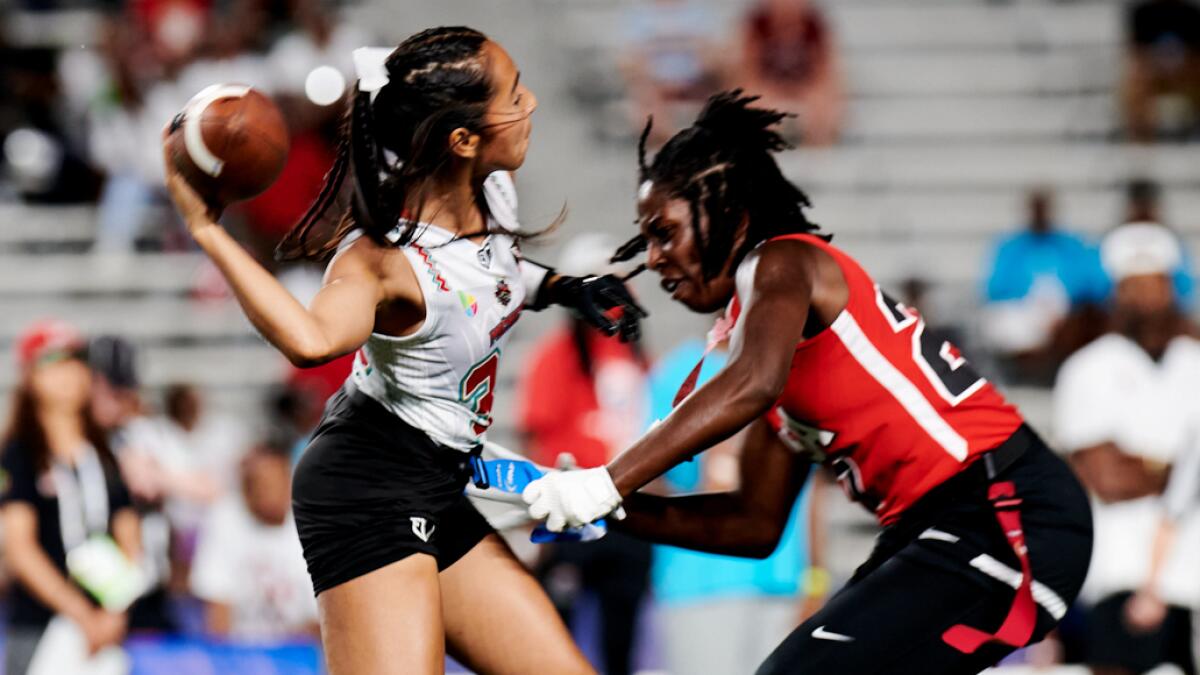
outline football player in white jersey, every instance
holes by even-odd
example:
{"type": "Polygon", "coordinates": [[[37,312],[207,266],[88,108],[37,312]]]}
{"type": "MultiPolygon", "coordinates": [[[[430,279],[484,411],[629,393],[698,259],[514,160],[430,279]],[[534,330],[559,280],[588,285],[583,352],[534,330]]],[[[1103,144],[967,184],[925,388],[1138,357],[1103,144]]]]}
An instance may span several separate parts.
{"type": "Polygon", "coordinates": [[[331,674],[441,673],[446,649],[471,669],[495,673],[592,673],[543,591],[465,498],[463,489],[472,475],[481,483],[479,450],[488,427],[498,361],[508,332],[524,307],[537,309],[551,303],[568,305],[610,333],[632,334],[642,313],[619,280],[612,277],[563,277],[521,259],[511,172],[523,164],[536,102],[504,48],[471,28],[433,28],[409,38],[383,59],[372,59],[372,50],[355,51],[359,74],[339,152],[321,195],[279,248],[285,257],[325,258],[332,253],[322,289],[306,309],[228,235],[186,182],[168,164],[168,187],[195,240],[219,267],[254,326],[295,365],[316,365],[355,351],[353,374],[330,402],[294,476],[293,509],[319,606],[326,657],[331,674]],[[354,191],[353,204],[329,236],[314,235],[347,176],[354,191]],[[615,320],[603,312],[619,307],[615,320]]]}

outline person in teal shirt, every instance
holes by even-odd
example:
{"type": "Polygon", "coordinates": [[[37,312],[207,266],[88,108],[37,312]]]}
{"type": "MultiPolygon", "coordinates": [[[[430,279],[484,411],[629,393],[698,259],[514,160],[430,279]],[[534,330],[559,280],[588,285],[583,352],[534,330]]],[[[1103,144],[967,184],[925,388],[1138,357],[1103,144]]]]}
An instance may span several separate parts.
{"type": "MultiPolygon", "coordinates": [[[[807,490],[797,502],[775,553],[763,560],[714,555],[664,545],[655,547],[651,579],[664,645],[667,670],[672,673],[741,674],[751,672],[801,620],[803,579],[815,579],[818,585],[827,585],[822,574],[810,571],[807,518],[807,490]]],[[[650,377],[652,419],[663,419],[670,413],[675,393],[704,353],[704,343],[693,339],[677,346],[655,365],[650,377]]],[[[671,492],[687,492],[726,486],[737,479],[737,460],[720,446],[670,470],[664,479],[671,492]]],[[[728,356],[716,349],[706,359],[698,382],[707,380],[724,366],[728,356]]]]}

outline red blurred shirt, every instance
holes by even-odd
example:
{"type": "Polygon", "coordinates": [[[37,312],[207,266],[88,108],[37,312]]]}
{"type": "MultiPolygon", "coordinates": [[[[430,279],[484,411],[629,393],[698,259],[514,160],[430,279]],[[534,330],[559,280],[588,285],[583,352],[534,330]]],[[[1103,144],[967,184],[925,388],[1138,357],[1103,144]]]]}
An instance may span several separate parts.
{"type": "Polygon", "coordinates": [[[603,465],[645,429],[649,407],[645,364],[630,346],[590,328],[586,332],[586,341],[591,353],[592,377],[584,371],[572,329],[564,328],[550,334],[535,346],[519,392],[519,425],[529,439],[528,453],[533,462],[553,467],[559,453],[570,452],[580,467],[589,468],[603,465]]]}

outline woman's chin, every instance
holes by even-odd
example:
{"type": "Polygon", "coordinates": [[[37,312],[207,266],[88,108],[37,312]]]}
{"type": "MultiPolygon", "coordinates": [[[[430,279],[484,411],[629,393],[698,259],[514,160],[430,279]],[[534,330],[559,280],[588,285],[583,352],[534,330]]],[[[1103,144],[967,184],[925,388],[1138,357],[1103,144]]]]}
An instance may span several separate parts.
{"type": "Polygon", "coordinates": [[[722,304],[718,302],[712,302],[707,299],[697,297],[692,294],[684,293],[672,299],[683,305],[693,312],[703,314],[710,314],[723,308],[722,304]]]}

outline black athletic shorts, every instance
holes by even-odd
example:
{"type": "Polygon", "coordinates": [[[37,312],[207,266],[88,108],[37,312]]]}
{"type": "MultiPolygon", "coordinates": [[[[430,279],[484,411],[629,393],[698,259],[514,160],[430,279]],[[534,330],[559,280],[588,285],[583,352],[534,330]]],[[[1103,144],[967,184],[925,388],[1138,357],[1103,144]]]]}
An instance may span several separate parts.
{"type": "Polygon", "coordinates": [[[493,530],[465,497],[464,488],[472,472],[471,455],[436,443],[423,432],[403,422],[372,399],[348,385],[331,397],[322,419],[297,466],[293,479],[293,511],[315,594],[417,553],[426,553],[436,558],[439,570],[450,566],[493,530]]]}
{"type": "MultiPolygon", "coordinates": [[[[1012,606],[1020,576],[1020,565],[997,521],[987,495],[989,482],[982,459],[925,496],[880,535],[875,550],[846,586],[831,598],[825,607],[788,636],[758,670],[759,675],[966,675],[980,672],[1013,650],[991,642],[969,656],[944,643],[942,633],[958,623],[992,633],[1000,627],[1012,606]]],[[[1015,483],[1034,581],[1033,594],[1039,610],[1032,640],[1038,641],[1056,624],[1079,593],[1090,561],[1093,535],[1088,497],[1068,467],[1030,430],[1022,426],[1002,447],[1020,453],[996,478],[1015,483]]]]}

